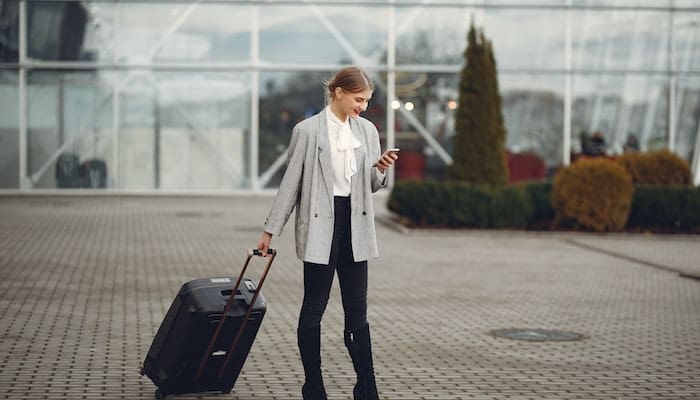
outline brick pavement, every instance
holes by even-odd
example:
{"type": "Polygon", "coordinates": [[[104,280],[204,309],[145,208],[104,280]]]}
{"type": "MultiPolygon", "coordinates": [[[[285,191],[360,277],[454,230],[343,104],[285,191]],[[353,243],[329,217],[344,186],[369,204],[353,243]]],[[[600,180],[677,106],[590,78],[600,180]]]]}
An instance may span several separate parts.
{"type": "MultiPolygon", "coordinates": [[[[370,263],[370,319],[373,329],[377,377],[384,400],[452,399],[700,399],[700,282],[668,271],[697,265],[699,237],[561,234],[496,231],[412,231],[404,235],[378,223],[381,258],[370,263]],[[537,328],[573,331],[587,335],[585,340],[570,342],[524,342],[493,337],[490,331],[505,328],[537,328]]],[[[271,197],[79,197],[4,196],[0,200],[0,399],[153,399],[154,385],[137,371],[170,302],[184,280],[225,275],[238,269],[246,248],[255,245],[271,197]]],[[[295,328],[301,296],[301,268],[293,253],[292,222],[273,243],[281,252],[264,289],[269,311],[235,390],[229,395],[185,396],[172,398],[231,399],[297,399],[303,375],[296,349],[295,328]]],[[[326,380],[330,399],[350,399],[353,371],[342,342],[342,312],[337,284],[324,319],[323,351],[326,380]]],[[[378,198],[379,213],[386,213],[378,198]]]]}

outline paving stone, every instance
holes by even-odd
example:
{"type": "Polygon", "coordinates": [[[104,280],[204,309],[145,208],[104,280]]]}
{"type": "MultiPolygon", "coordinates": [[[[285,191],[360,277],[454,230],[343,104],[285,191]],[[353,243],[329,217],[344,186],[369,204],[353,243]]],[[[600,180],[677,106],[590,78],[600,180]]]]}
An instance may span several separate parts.
{"type": "MultiPolygon", "coordinates": [[[[404,234],[380,222],[378,229],[381,258],[370,261],[369,306],[377,378],[383,398],[392,400],[463,399],[700,399],[697,372],[700,368],[700,282],[673,274],[674,269],[696,267],[700,238],[694,236],[610,235],[492,231],[411,230],[404,234]],[[562,330],[585,334],[584,340],[569,342],[525,342],[493,337],[490,331],[510,328],[562,330]]],[[[120,196],[1,196],[0,207],[0,399],[153,399],[155,386],[137,371],[173,297],[185,281],[202,277],[234,275],[239,271],[246,249],[256,245],[271,198],[251,196],[207,197],[120,196]]],[[[299,399],[303,374],[296,347],[296,326],[301,298],[301,266],[294,254],[292,222],[273,243],[280,253],[264,289],[269,311],[233,393],[181,396],[186,399],[299,399]]],[[[336,283],[323,322],[323,365],[330,399],[350,398],[354,375],[342,338],[343,312],[336,283]]],[[[386,221],[385,197],[377,196],[376,207],[380,221],[386,221]]],[[[250,273],[256,280],[261,268],[258,263],[250,273]]]]}

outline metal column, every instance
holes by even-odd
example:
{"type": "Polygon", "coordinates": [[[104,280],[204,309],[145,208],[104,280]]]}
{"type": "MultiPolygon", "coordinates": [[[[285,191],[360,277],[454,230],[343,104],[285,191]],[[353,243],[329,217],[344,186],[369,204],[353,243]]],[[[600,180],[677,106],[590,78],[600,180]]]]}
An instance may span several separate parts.
{"type": "Polygon", "coordinates": [[[28,145],[27,141],[28,137],[27,102],[27,69],[26,65],[27,59],[27,4],[26,0],[20,0],[19,5],[19,91],[18,95],[19,109],[19,128],[18,132],[19,154],[19,189],[24,190],[31,189],[31,183],[27,177],[28,173],[27,157],[28,145]]]}
{"type": "Polygon", "coordinates": [[[565,33],[565,65],[564,88],[563,133],[562,156],[563,165],[568,166],[571,161],[570,153],[571,146],[572,90],[572,25],[573,19],[572,0],[568,0],[567,5],[565,33]]]}
{"type": "Polygon", "coordinates": [[[669,16],[669,46],[668,50],[669,54],[669,73],[668,108],[668,149],[673,152],[675,148],[676,126],[676,73],[675,50],[674,21],[674,9],[671,9],[669,16]]]}
{"type": "Polygon", "coordinates": [[[251,81],[250,141],[250,146],[249,169],[251,190],[256,191],[260,190],[259,173],[259,79],[260,81],[259,70],[259,6],[253,5],[251,12],[251,37],[250,41],[251,49],[251,81]]]}
{"type": "MultiPolygon", "coordinates": [[[[395,71],[396,57],[395,43],[396,39],[395,14],[396,11],[394,1],[392,1],[388,9],[387,66],[386,107],[386,136],[387,134],[386,144],[387,148],[391,148],[395,147],[395,111],[391,104],[396,100],[395,87],[395,81],[396,75],[395,71]]],[[[389,168],[389,186],[393,187],[395,180],[395,168],[389,168]]]]}

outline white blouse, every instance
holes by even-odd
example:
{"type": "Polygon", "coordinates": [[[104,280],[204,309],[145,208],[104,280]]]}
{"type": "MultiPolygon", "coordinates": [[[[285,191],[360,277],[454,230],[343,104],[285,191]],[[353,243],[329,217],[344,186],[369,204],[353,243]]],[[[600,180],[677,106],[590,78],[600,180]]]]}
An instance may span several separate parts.
{"type": "Polygon", "coordinates": [[[354,150],[362,145],[352,133],[349,123],[349,116],[342,122],[331,110],[329,105],[326,109],[327,123],[331,154],[334,181],[333,190],[335,196],[349,196],[351,188],[351,178],[358,170],[355,158],[354,150]]]}

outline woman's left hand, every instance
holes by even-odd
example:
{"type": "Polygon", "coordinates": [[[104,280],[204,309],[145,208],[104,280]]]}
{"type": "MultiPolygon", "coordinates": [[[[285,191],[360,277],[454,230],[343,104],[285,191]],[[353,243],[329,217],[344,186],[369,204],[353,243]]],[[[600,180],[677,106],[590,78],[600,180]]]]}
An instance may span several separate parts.
{"type": "Polygon", "coordinates": [[[384,173],[386,169],[390,168],[398,158],[398,154],[394,152],[387,150],[382,155],[379,160],[373,165],[378,168],[380,172],[384,173]]]}

